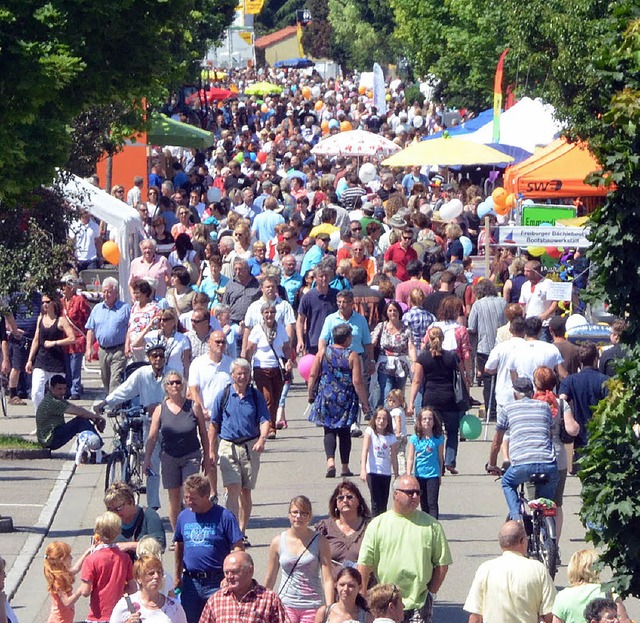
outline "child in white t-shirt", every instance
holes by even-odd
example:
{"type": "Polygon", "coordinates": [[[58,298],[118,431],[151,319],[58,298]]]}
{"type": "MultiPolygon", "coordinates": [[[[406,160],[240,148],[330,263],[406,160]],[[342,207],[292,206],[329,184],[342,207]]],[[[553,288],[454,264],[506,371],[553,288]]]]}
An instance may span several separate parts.
{"type": "Polygon", "coordinates": [[[394,432],[397,439],[397,445],[398,475],[404,475],[406,471],[407,428],[406,423],[405,402],[404,391],[399,389],[394,389],[389,392],[386,400],[390,415],[392,420],[394,432]]]}
{"type": "Polygon", "coordinates": [[[361,458],[361,464],[360,479],[367,483],[370,491],[372,515],[376,516],[386,511],[388,502],[392,473],[395,478],[398,474],[397,451],[397,440],[393,430],[390,414],[384,407],[378,407],[375,412],[364,434],[361,458]]]}

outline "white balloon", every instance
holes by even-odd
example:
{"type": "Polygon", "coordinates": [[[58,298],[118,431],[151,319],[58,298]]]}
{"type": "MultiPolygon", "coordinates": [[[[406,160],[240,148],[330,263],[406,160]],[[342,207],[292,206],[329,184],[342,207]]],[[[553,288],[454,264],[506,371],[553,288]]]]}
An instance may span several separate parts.
{"type": "Polygon", "coordinates": [[[377,176],[377,170],[375,166],[371,163],[364,163],[359,170],[359,178],[363,184],[367,184],[374,180],[377,176]]]}
{"type": "Polygon", "coordinates": [[[441,206],[439,212],[441,220],[445,221],[449,221],[454,219],[462,213],[462,204],[458,199],[454,199],[446,203],[441,206]]]}
{"type": "Polygon", "coordinates": [[[337,230],[333,232],[332,232],[330,236],[329,245],[330,249],[335,250],[333,251],[337,250],[340,243],[340,232],[341,231],[337,230]]]}
{"type": "Polygon", "coordinates": [[[573,314],[567,318],[565,326],[567,332],[577,327],[589,324],[587,320],[583,315],[579,314],[573,314]]]}
{"type": "Polygon", "coordinates": [[[423,117],[419,115],[415,115],[413,119],[413,126],[417,129],[421,128],[423,126],[424,122],[424,121],[423,117]]]}
{"type": "Polygon", "coordinates": [[[316,85],[317,86],[312,87],[311,91],[312,95],[312,97],[317,99],[320,95],[321,93],[321,89],[320,87],[316,85]]]}
{"type": "Polygon", "coordinates": [[[207,192],[207,198],[209,203],[217,203],[221,200],[222,196],[220,189],[216,187],[210,187],[207,192]]]}

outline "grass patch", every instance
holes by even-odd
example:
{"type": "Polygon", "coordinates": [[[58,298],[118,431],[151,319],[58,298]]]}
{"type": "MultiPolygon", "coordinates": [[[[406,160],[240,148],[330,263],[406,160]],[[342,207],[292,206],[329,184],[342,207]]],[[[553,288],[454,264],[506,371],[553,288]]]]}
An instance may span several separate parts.
{"type": "Polygon", "coordinates": [[[0,434],[0,449],[42,449],[42,447],[39,443],[31,441],[17,435],[4,435],[0,434]]]}

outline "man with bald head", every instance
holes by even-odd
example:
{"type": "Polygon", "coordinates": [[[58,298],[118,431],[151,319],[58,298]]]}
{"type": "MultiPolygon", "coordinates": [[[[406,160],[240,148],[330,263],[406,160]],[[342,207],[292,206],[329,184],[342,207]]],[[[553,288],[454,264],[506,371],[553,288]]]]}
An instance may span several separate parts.
{"type": "Polygon", "coordinates": [[[552,609],[556,593],[555,586],[544,565],[539,561],[526,558],[527,538],[523,527],[519,522],[511,520],[503,524],[499,532],[499,545],[503,552],[501,557],[482,563],[476,573],[464,607],[469,614],[469,623],[481,623],[486,620],[495,623],[537,623],[541,620],[549,623],[553,620],[552,609]]]}
{"type": "Polygon", "coordinates": [[[393,508],[373,519],[368,525],[362,543],[358,559],[358,567],[363,579],[362,590],[365,594],[372,571],[380,584],[389,583],[399,585],[403,599],[405,623],[429,623],[432,618],[433,601],[446,576],[448,568],[452,561],[447,540],[440,523],[428,514],[418,509],[420,498],[420,488],[415,476],[405,475],[396,479],[393,484],[393,508]]]}
{"type": "Polygon", "coordinates": [[[260,585],[253,578],[254,568],[253,561],[250,555],[242,551],[236,551],[228,555],[224,562],[223,569],[225,580],[225,586],[209,598],[198,623],[236,623],[246,621],[260,621],[264,623],[286,623],[287,619],[281,600],[274,592],[260,585]]]}

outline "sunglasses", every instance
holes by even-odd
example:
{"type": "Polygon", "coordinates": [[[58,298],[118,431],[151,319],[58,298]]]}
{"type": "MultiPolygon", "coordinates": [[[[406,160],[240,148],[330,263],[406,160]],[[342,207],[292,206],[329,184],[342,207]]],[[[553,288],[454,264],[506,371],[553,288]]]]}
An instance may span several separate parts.
{"type": "Polygon", "coordinates": [[[420,492],[421,493],[419,489],[397,489],[397,491],[401,492],[408,496],[409,497],[415,497],[420,496],[420,492]]]}
{"type": "Polygon", "coordinates": [[[412,237],[402,236],[403,240],[410,241],[414,240],[413,239],[412,237]]]}
{"type": "Polygon", "coordinates": [[[148,357],[152,359],[163,358],[165,358],[165,356],[164,352],[160,352],[162,353],[148,353],[148,357]]]}
{"type": "Polygon", "coordinates": [[[202,318],[204,319],[195,320],[197,319],[192,319],[192,324],[196,324],[205,322],[206,320],[207,322],[207,318],[202,318]]]}
{"type": "Polygon", "coordinates": [[[216,344],[225,344],[225,340],[214,340],[212,341],[216,344]]]}
{"type": "Polygon", "coordinates": [[[42,304],[50,304],[51,302],[51,300],[46,300],[42,299],[42,304]]]}
{"type": "Polygon", "coordinates": [[[348,501],[355,499],[355,496],[352,494],[341,494],[343,495],[338,495],[336,499],[339,501],[350,500],[348,501]]]}
{"type": "Polygon", "coordinates": [[[182,380],[178,379],[174,379],[176,380],[171,380],[167,382],[167,385],[181,386],[182,384],[182,380]]]}
{"type": "Polygon", "coordinates": [[[119,507],[109,508],[107,506],[107,510],[110,512],[116,513],[116,514],[122,511],[125,505],[124,503],[118,506],[119,507]]]}
{"type": "Polygon", "coordinates": [[[361,225],[356,227],[350,227],[351,231],[361,231],[362,229],[361,225]]]}

